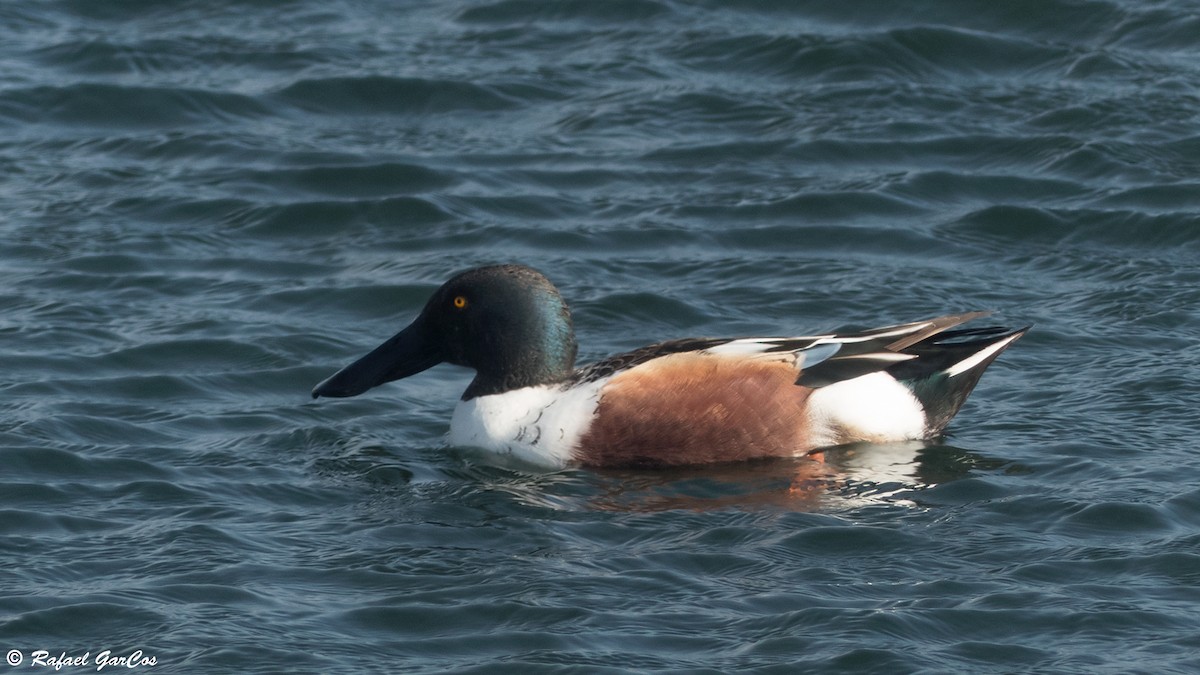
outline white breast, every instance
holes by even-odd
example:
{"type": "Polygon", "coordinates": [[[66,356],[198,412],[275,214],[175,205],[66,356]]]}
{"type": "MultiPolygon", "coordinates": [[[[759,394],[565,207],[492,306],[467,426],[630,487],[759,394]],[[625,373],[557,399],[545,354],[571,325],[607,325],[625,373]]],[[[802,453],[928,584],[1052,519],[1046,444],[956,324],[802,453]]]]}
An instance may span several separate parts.
{"type": "Polygon", "coordinates": [[[594,417],[600,391],[605,380],[566,389],[550,385],[528,387],[495,395],[482,396],[458,403],[453,414],[448,441],[454,445],[479,448],[500,454],[511,455],[523,461],[555,468],[564,467],[574,459],[573,453],[594,417]]]}

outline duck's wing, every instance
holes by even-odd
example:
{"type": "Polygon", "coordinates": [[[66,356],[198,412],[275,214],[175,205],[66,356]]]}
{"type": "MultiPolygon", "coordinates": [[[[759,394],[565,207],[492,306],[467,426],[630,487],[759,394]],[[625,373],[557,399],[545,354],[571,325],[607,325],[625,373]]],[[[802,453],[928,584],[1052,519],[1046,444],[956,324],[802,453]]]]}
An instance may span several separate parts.
{"type": "Polygon", "coordinates": [[[577,370],[571,378],[571,383],[584,383],[599,380],[663,357],[686,352],[753,359],[793,360],[800,374],[797,384],[814,388],[888,368],[899,363],[916,357],[901,351],[973,318],[984,316],[987,312],[972,312],[855,332],[783,337],[689,338],[661,342],[610,357],[577,370]]]}
{"type": "Polygon", "coordinates": [[[946,331],[968,321],[987,315],[989,312],[969,312],[943,316],[921,321],[877,328],[859,332],[840,333],[824,336],[808,349],[835,346],[835,352],[817,361],[809,359],[802,363],[803,369],[797,381],[799,385],[816,388],[894,367],[898,364],[916,359],[922,355],[914,352],[911,348],[925,343],[938,336],[947,337],[955,333],[1008,332],[1008,329],[992,328],[967,331],[946,331]]]}

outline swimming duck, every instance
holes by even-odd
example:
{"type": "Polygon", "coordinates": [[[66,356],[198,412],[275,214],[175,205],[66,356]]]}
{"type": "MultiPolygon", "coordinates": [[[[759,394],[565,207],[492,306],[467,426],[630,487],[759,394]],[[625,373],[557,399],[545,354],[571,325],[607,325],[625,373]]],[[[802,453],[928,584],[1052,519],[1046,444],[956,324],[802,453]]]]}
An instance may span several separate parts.
{"type": "Polygon", "coordinates": [[[445,361],[477,372],[453,412],[448,439],[453,445],[479,448],[545,466],[654,467],[808,455],[827,447],[854,442],[889,442],[936,437],[956,414],[990,362],[1028,330],[996,327],[950,330],[987,313],[971,312],[863,331],[794,337],[696,338],[663,341],[575,369],[577,345],[569,308],[555,286],[541,273],[523,265],[495,265],[460,272],[439,288],[412,323],[380,346],[315,386],[312,397],[354,397],[378,385],[414,375],[445,361]]]}

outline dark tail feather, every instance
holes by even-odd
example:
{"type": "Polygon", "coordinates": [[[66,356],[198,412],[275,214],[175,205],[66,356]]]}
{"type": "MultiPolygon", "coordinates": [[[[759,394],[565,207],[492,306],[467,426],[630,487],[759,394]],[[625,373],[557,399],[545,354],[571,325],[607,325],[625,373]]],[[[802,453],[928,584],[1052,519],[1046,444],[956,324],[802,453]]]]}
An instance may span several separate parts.
{"type": "Polygon", "coordinates": [[[838,343],[836,354],[831,358],[819,360],[812,367],[806,364],[795,384],[812,388],[817,388],[876,372],[887,370],[898,361],[907,361],[913,357],[905,355],[909,347],[926,341],[956,326],[976,318],[989,315],[985,310],[938,317],[921,321],[882,327],[855,333],[842,333],[834,336],[838,343]]]}
{"type": "Polygon", "coordinates": [[[897,364],[887,369],[888,373],[910,388],[926,410],[928,421],[928,433],[935,434],[941,431],[956,414],[978,382],[986,368],[1010,345],[1029,330],[1029,326],[1018,329],[994,327],[954,330],[941,333],[932,338],[905,348],[900,352],[918,357],[897,364]]]}

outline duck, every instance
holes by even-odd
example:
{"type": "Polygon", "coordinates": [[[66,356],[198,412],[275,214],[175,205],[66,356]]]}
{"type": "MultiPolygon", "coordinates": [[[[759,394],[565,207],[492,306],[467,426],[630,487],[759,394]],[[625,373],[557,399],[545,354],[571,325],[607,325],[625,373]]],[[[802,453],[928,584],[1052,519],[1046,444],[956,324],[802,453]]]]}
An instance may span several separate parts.
{"type": "Polygon", "coordinates": [[[478,449],[543,467],[654,468],[785,457],[817,457],[825,449],[852,443],[887,443],[937,438],[955,416],[987,367],[1030,328],[958,328],[989,313],[973,311],[866,330],[787,337],[689,338],[662,341],[580,367],[575,365],[578,348],[570,310],[559,290],[543,273],[518,263],[478,267],[458,273],[436,290],[409,326],[315,386],[311,397],[353,397],[388,382],[410,377],[444,362],[476,371],[451,415],[448,440],[452,446],[478,449]]]}

